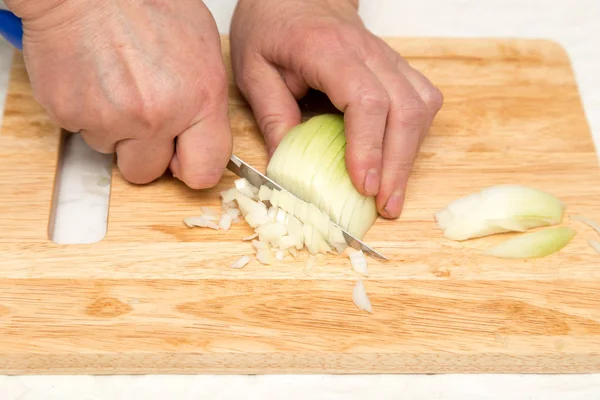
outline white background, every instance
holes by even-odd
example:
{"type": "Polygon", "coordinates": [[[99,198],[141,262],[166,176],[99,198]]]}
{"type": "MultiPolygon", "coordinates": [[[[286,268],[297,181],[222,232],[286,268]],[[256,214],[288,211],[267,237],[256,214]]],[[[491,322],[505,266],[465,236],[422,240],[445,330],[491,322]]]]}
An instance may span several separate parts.
{"type": "MultiPolygon", "coordinates": [[[[124,376],[104,377],[82,376],[46,376],[0,377],[0,400],[58,399],[62,400],[123,399],[259,399],[284,397],[288,399],[363,399],[371,395],[374,399],[547,400],[600,400],[600,375],[436,375],[336,376],[309,375],[299,376],[204,376],[124,376]]],[[[404,0],[362,0],[360,12],[367,26],[377,34],[388,36],[463,37],[513,37],[554,39],[565,47],[572,60],[587,116],[593,133],[596,146],[600,146],[600,0],[404,0]]],[[[77,136],[69,144],[61,185],[59,214],[54,239],[60,242],[82,242],[99,240],[104,234],[108,188],[105,184],[108,175],[102,167],[108,160],[90,151],[77,136]]],[[[208,0],[207,4],[213,13],[222,33],[227,33],[235,0],[208,0]]],[[[12,49],[0,38],[0,107],[4,105],[12,49]]]]}

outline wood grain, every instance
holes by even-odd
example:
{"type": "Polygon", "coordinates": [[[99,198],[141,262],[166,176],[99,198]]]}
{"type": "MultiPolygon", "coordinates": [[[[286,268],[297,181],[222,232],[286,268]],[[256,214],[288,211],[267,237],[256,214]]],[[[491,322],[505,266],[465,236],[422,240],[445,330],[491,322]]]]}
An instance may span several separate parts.
{"type": "MultiPolygon", "coordinates": [[[[167,176],[148,186],[131,186],[113,169],[108,230],[102,242],[83,245],[57,245],[48,238],[56,173],[62,140],[60,133],[33,98],[21,56],[15,55],[0,142],[0,374],[61,373],[376,373],[511,372],[600,372],[600,258],[585,241],[597,235],[587,226],[565,219],[579,234],[564,250],[544,259],[508,261],[480,256],[481,250],[512,235],[507,234],[460,243],[443,240],[432,215],[452,199],[493,184],[516,182],[548,190],[565,201],[569,214],[585,214],[600,221],[600,170],[568,57],[554,42],[527,40],[406,39],[388,38],[388,42],[443,90],[446,104],[435,122],[415,165],[402,218],[395,221],[379,220],[364,239],[390,257],[389,263],[370,260],[370,277],[364,281],[375,311],[372,315],[356,310],[350,295],[356,279],[345,256],[323,257],[309,274],[302,272],[306,256],[267,267],[254,261],[240,271],[228,267],[236,258],[252,252],[250,243],[239,240],[252,231],[242,223],[227,232],[187,228],[181,221],[204,205],[218,207],[220,191],[231,186],[235,176],[228,172],[216,189],[196,192],[167,176]]],[[[264,170],[266,151],[249,108],[231,82],[230,107],[236,154],[264,170]]],[[[228,38],[223,37],[225,58],[229,65],[228,38]]]]}

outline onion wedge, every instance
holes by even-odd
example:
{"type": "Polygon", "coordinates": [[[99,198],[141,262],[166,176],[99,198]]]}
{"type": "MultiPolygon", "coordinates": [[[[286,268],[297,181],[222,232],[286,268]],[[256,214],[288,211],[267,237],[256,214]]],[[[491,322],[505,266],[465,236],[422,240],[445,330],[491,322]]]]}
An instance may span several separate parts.
{"type": "Polygon", "coordinates": [[[502,258],[527,259],[544,257],[562,249],[575,237],[576,233],[572,228],[564,226],[556,226],[517,236],[499,244],[485,251],[484,255],[502,258]]]}
{"type": "Polygon", "coordinates": [[[542,226],[556,225],[562,222],[565,206],[559,199],[552,195],[537,189],[521,185],[495,185],[453,201],[442,210],[435,214],[435,220],[446,238],[459,241],[511,231],[524,232],[529,229],[542,226]]]}

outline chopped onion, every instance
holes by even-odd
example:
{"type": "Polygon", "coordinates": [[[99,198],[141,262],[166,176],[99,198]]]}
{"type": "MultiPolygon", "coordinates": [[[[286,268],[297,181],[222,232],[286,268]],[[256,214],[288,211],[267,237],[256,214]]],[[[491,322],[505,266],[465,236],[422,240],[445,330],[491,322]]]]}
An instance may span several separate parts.
{"type": "Polygon", "coordinates": [[[600,234],[600,224],[590,218],[586,217],[582,215],[574,215],[570,217],[570,219],[581,222],[588,225],[600,234]]]}
{"type": "Polygon", "coordinates": [[[484,252],[485,255],[503,258],[512,258],[523,259],[544,257],[558,251],[567,245],[576,235],[575,231],[571,228],[564,226],[556,226],[517,236],[499,244],[491,248],[484,252]]]}
{"type": "Polygon", "coordinates": [[[206,216],[202,215],[204,216],[190,217],[184,218],[183,222],[189,227],[204,227],[213,229],[218,230],[219,226],[214,222],[209,219],[206,216]]]}
{"type": "Polygon", "coordinates": [[[275,258],[278,260],[283,260],[284,258],[284,252],[281,250],[277,250],[275,254],[275,258]]]}
{"type": "Polygon", "coordinates": [[[250,260],[249,256],[245,255],[235,261],[231,266],[232,268],[237,269],[243,268],[246,265],[250,262],[250,260]]]}
{"type": "Polygon", "coordinates": [[[274,153],[267,167],[267,175],[273,179],[302,201],[297,201],[285,192],[272,191],[270,201],[273,206],[278,206],[304,223],[315,220],[317,229],[323,237],[328,238],[328,225],[315,210],[320,210],[334,222],[358,238],[362,238],[377,219],[378,215],[374,197],[366,197],[360,194],[353,185],[348,173],[345,162],[346,141],[343,116],[336,114],[325,114],[315,116],[295,126],[286,134],[274,153]]]}
{"type": "Polygon", "coordinates": [[[251,235],[243,238],[242,240],[245,241],[247,241],[255,239],[257,236],[258,238],[258,233],[255,233],[251,235]]]}
{"type": "Polygon", "coordinates": [[[229,215],[232,220],[234,220],[240,216],[240,210],[236,208],[230,208],[225,211],[227,215],[229,215]]]}
{"type": "Polygon", "coordinates": [[[358,279],[356,284],[353,290],[352,298],[354,303],[360,310],[364,310],[369,312],[369,314],[373,312],[371,303],[367,294],[363,283],[361,279],[358,279]]]}
{"type": "Polygon", "coordinates": [[[558,224],[562,221],[565,207],[561,201],[551,194],[529,187],[521,185],[495,185],[453,201],[442,210],[435,214],[435,220],[446,238],[454,240],[463,240],[511,231],[523,232],[531,228],[558,224]]]}
{"type": "Polygon", "coordinates": [[[272,243],[274,245],[278,245],[281,237],[287,233],[285,225],[275,222],[269,222],[262,225],[255,229],[259,235],[260,241],[272,243]]]}
{"type": "Polygon", "coordinates": [[[252,240],[252,244],[254,248],[258,250],[269,249],[269,247],[267,243],[260,241],[252,240]]]}
{"type": "Polygon", "coordinates": [[[245,216],[245,219],[250,226],[254,228],[260,226],[269,222],[269,219],[265,210],[259,209],[255,209],[255,210],[249,213],[245,216]]]}
{"type": "Polygon", "coordinates": [[[259,190],[258,197],[260,201],[266,201],[270,200],[271,196],[271,192],[272,192],[270,188],[264,185],[262,185],[259,190]]]}
{"type": "Polygon", "coordinates": [[[600,253],[600,243],[599,241],[590,239],[589,241],[588,239],[588,243],[599,255],[600,253]]]}
{"type": "Polygon", "coordinates": [[[364,276],[368,276],[367,264],[367,260],[362,250],[361,250],[350,253],[349,256],[350,260],[353,270],[357,273],[364,276]]]}
{"type": "Polygon", "coordinates": [[[275,220],[280,223],[284,224],[287,223],[288,216],[286,212],[282,209],[278,209],[276,215],[275,220]]]}
{"type": "Polygon", "coordinates": [[[233,202],[236,198],[237,189],[236,188],[232,188],[228,190],[221,192],[222,201],[224,204],[228,204],[233,202]]]}
{"type": "Polygon", "coordinates": [[[218,220],[218,216],[219,217],[217,212],[210,208],[202,205],[201,210],[204,216],[209,217],[209,216],[215,218],[215,220],[218,220]]]}
{"type": "Polygon", "coordinates": [[[307,260],[304,267],[303,271],[306,273],[307,273],[314,267],[316,260],[315,256],[311,255],[310,255],[307,260]]]}
{"type": "Polygon", "coordinates": [[[226,231],[230,229],[232,223],[232,219],[230,215],[226,213],[224,213],[223,215],[222,213],[219,223],[219,228],[226,231]]]}
{"type": "Polygon", "coordinates": [[[279,243],[279,247],[284,250],[286,250],[295,246],[296,242],[295,238],[289,235],[284,235],[280,237],[279,243]]]}
{"type": "Polygon", "coordinates": [[[275,261],[273,255],[270,250],[266,249],[262,249],[257,251],[257,259],[260,263],[268,265],[272,264],[275,261]]]}
{"type": "Polygon", "coordinates": [[[278,210],[277,207],[270,207],[267,213],[267,215],[269,219],[271,222],[275,222],[276,220],[278,210]]]}
{"type": "Polygon", "coordinates": [[[295,247],[292,247],[288,248],[288,251],[291,256],[295,258],[297,257],[297,249],[295,247]]]}
{"type": "Polygon", "coordinates": [[[257,199],[258,189],[252,185],[245,178],[236,179],[234,183],[237,190],[244,195],[252,199],[257,199]]]}

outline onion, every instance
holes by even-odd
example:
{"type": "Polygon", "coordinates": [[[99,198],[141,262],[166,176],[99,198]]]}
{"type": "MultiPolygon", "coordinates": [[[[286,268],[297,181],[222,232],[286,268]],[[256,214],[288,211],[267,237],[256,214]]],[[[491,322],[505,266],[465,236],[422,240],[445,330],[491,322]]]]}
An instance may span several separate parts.
{"type": "Polygon", "coordinates": [[[366,292],[364,285],[361,279],[358,279],[356,284],[353,290],[352,298],[354,303],[360,310],[364,310],[369,312],[369,314],[373,312],[371,303],[366,292]]]}
{"type": "Polygon", "coordinates": [[[235,179],[234,185],[238,192],[252,199],[258,199],[258,189],[252,185],[244,178],[240,178],[236,180],[235,179]]]}
{"type": "Polygon", "coordinates": [[[257,251],[257,259],[260,263],[268,265],[272,264],[275,261],[273,255],[270,250],[266,249],[262,249],[257,251]]]}
{"type": "Polygon", "coordinates": [[[225,204],[229,204],[233,202],[236,198],[237,190],[236,188],[232,188],[228,190],[221,192],[222,202],[225,204]]]}
{"type": "Polygon", "coordinates": [[[189,227],[202,227],[209,228],[217,230],[219,229],[219,226],[208,218],[206,216],[202,215],[202,216],[184,218],[183,222],[189,227]]]}
{"type": "Polygon", "coordinates": [[[557,226],[517,236],[499,244],[485,251],[483,255],[505,258],[512,258],[523,259],[544,257],[558,251],[567,245],[576,235],[575,231],[571,228],[563,226],[557,226]]]}
{"type": "Polygon", "coordinates": [[[243,256],[235,261],[231,266],[232,268],[236,269],[240,269],[242,268],[250,262],[250,258],[246,255],[243,256]]]}
{"type": "Polygon", "coordinates": [[[224,213],[223,215],[222,213],[219,223],[219,228],[226,231],[230,229],[232,223],[232,219],[230,215],[226,213],[224,213]]]}
{"type": "Polygon", "coordinates": [[[574,215],[570,217],[570,219],[584,223],[591,227],[600,234],[600,224],[599,224],[595,221],[589,218],[582,215],[574,215]]]}
{"type": "Polygon", "coordinates": [[[240,210],[236,208],[230,208],[226,210],[225,211],[227,215],[229,215],[232,220],[233,220],[237,219],[240,215],[240,210]]]}
{"type": "Polygon", "coordinates": [[[359,239],[363,237],[376,220],[378,216],[374,197],[365,197],[358,192],[350,179],[345,163],[345,155],[346,141],[343,116],[334,113],[315,116],[291,129],[277,147],[267,167],[267,175],[304,202],[299,202],[285,192],[272,191],[270,201],[273,206],[278,206],[304,223],[313,223],[323,237],[328,238],[328,224],[323,228],[324,219],[318,214],[323,214],[359,239]]]}
{"type": "Polygon", "coordinates": [[[258,250],[262,250],[266,249],[267,250],[269,249],[269,245],[267,243],[260,241],[252,240],[252,244],[255,249],[258,250]]]}
{"type": "Polygon", "coordinates": [[[293,257],[296,258],[297,256],[297,251],[295,247],[290,247],[288,250],[289,254],[293,257]]]}
{"type": "Polygon", "coordinates": [[[435,220],[446,238],[458,241],[500,233],[513,231],[523,232],[531,228],[558,224],[562,221],[565,207],[561,201],[552,195],[530,187],[519,185],[496,185],[453,201],[442,210],[435,214],[435,220]]]}
{"type": "Polygon", "coordinates": [[[254,233],[254,234],[243,238],[242,240],[245,241],[247,241],[255,239],[257,236],[258,238],[258,233],[254,233]]]}
{"type": "Polygon", "coordinates": [[[588,244],[599,254],[600,254],[600,242],[596,240],[590,240],[592,239],[588,240],[588,244]]]}
{"type": "Polygon", "coordinates": [[[305,264],[303,271],[306,273],[307,273],[314,267],[316,260],[315,256],[311,255],[310,255],[305,264]]]}
{"type": "Polygon", "coordinates": [[[350,253],[349,256],[350,260],[353,270],[357,273],[364,276],[368,276],[367,261],[365,256],[362,250],[361,250],[350,253]]]}
{"type": "Polygon", "coordinates": [[[275,254],[275,258],[278,260],[283,260],[284,258],[284,252],[281,250],[277,250],[275,254]]]}

